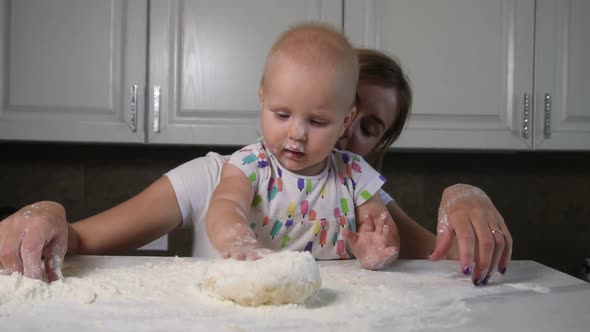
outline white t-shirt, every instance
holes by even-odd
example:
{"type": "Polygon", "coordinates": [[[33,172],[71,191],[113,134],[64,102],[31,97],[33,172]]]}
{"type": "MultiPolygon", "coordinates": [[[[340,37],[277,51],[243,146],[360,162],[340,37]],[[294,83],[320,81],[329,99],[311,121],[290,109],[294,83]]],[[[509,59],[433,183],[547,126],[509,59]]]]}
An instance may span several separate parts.
{"type": "MultiPolygon", "coordinates": [[[[185,228],[193,227],[193,241],[192,256],[209,258],[214,257],[219,257],[219,253],[210,242],[206,233],[205,223],[206,213],[213,192],[219,182],[222,166],[230,158],[210,151],[206,156],[197,158],[187,162],[171,170],[165,174],[171,183],[182,215],[182,222],[180,227],[185,228]]],[[[385,192],[380,189],[379,194],[385,205],[394,200],[385,192]]]]}
{"type": "Polygon", "coordinates": [[[382,189],[380,189],[379,192],[378,191],[380,197],[384,204],[385,205],[389,204],[389,203],[394,201],[394,199],[382,189]]]}
{"type": "Polygon", "coordinates": [[[213,246],[209,240],[206,231],[205,223],[206,213],[208,207],[214,190],[219,183],[222,167],[229,156],[224,156],[210,151],[205,157],[200,157],[187,162],[171,170],[165,174],[170,181],[175,192],[177,201],[182,214],[182,223],[180,227],[185,228],[193,227],[193,239],[192,256],[197,257],[218,257],[219,253],[213,246]]]}

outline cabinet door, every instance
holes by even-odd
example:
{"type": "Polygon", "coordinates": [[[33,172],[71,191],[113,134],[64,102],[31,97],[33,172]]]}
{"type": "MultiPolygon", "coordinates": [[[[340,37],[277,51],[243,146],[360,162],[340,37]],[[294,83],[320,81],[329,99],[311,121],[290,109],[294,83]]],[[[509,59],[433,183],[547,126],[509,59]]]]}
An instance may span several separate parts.
{"type": "Polygon", "coordinates": [[[340,29],[342,24],[342,0],[293,1],[289,0],[209,1],[190,1],[170,0],[152,2],[150,11],[149,110],[149,141],[155,143],[170,143],[224,145],[244,145],[255,141],[260,135],[258,114],[259,110],[258,89],[266,55],[275,39],[292,24],[302,21],[319,20],[333,24],[340,29]]]}
{"type": "Polygon", "coordinates": [[[538,0],[537,5],[537,20],[535,62],[535,149],[584,150],[590,150],[590,22],[588,18],[590,14],[590,2],[586,0],[538,0]]]}
{"type": "Polygon", "coordinates": [[[530,149],[532,145],[531,119],[525,119],[523,115],[530,115],[532,100],[534,19],[534,0],[504,0],[500,1],[478,0],[367,0],[363,1],[345,1],[344,30],[356,44],[365,47],[379,49],[397,58],[413,83],[414,103],[406,130],[394,146],[412,148],[493,149],[530,149]],[[526,100],[529,113],[524,113],[526,100]]]}
{"type": "Polygon", "coordinates": [[[0,4],[0,101],[0,139],[23,140],[118,142],[143,142],[145,138],[142,122],[145,115],[138,111],[143,105],[145,82],[147,43],[147,0],[97,1],[61,0],[20,0],[16,1],[2,0],[0,4]],[[137,85],[137,108],[135,131],[130,130],[131,85],[137,85]]]}

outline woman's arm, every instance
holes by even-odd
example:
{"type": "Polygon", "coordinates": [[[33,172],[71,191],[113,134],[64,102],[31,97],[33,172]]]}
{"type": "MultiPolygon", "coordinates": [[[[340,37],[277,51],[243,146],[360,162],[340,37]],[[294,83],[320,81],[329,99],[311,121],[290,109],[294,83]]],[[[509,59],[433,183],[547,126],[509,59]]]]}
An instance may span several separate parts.
{"type": "Polygon", "coordinates": [[[456,184],[445,189],[439,209],[437,232],[436,236],[411,219],[394,201],[387,204],[388,209],[397,225],[401,240],[400,257],[412,259],[429,259],[433,260],[448,259],[459,260],[462,272],[466,275],[471,275],[474,284],[479,285],[486,284],[496,268],[500,273],[504,274],[509,263],[512,250],[512,237],[502,217],[486,194],[479,188],[463,184],[456,184]]]}
{"type": "Polygon", "coordinates": [[[176,228],[181,222],[182,218],[174,190],[168,178],[164,176],[156,181],[136,196],[108,210],[70,225],[69,229],[68,254],[100,254],[111,253],[134,249],[146,244],[166,234],[176,228]]]}
{"type": "Polygon", "coordinates": [[[61,204],[49,201],[42,201],[24,207],[12,215],[0,222],[0,266],[10,273],[19,272],[31,278],[53,281],[60,278],[63,259],[67,249],[68,239],[68,226],[65,214],[65,210],[61,204]],[[45,256],[45,266],[41,266],[41,256],[45,256]]]}
{"type": "Polygon", "coordinates": [[[63,258],[66,253],[71,254],[101,254],[136,248],[158,238],[176,227],[181,221],[181,214],[172,185],[166,177],[162,177],[142,192],[129,200],[111,209],[68,226],[65,209],[59,203],[46,201],[28,205],[0,223],[0,263],[7,271],[24,273],[28,277],[52,281],[60,278],[63,258]],[[42,255],[46,257],[44,269],[40,268],[42,255]]]}
{"type": "Polygon", "coordinates": [[[400,258],[405,259],[427,259],[434,249],[436,241],[435,235],[410,218],[395,201],[392,201],[387,204],[387,208],[397,226],[399,233],[401,242],[400,245],[400,258]]]}
{"type": "MultiPolygon", "coordinates": [[[[431,254],[434,250],[436,242],[436,238],[434,234],[416,222],[407,215],[395,201],[392,201],[387,204],[387,208],[396,223],[401,239],[401,243],[400,258],[405,259],[429,259],[431,254]]],[[[446,259],[458,259],[457,247],[455,243],[447,254],[446,259]]]]}
{"type": "Polygon", "coordinates": [[[454,242],[458,242],[458,254],[462,271],[467,275],[472,274],[472,279],[475,285],[485,285],[496,269],[504,275],[511,258],[512,248],[512,237],[503,218],[487,195],[479,188],[465,184],[456,184],[445,189],[442,196],[438,215],[437,240],[435,249],[430,258],[436,260],[443,258],[454,242]]]}

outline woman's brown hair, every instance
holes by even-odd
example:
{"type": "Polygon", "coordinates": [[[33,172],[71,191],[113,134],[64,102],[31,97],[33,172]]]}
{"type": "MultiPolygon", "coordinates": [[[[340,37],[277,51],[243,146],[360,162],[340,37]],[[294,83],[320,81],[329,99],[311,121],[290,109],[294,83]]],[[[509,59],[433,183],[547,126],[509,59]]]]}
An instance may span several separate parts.
{"type": "Polygon", "coordinates": [[[404,73],[398,62],[393,58],[379,51],[371,49],[357,49],[357,54],[359,61],[359,84],[364,83],[373,84],[385,88],[391,88],[395,90],[398,96],[399,113],[392,126],[387,129],[380,141],[365,158],[379,170],[384,156],[389,147],[400,135],[405,124],[412,105],[412,91],[410,82],[404,73]]]}

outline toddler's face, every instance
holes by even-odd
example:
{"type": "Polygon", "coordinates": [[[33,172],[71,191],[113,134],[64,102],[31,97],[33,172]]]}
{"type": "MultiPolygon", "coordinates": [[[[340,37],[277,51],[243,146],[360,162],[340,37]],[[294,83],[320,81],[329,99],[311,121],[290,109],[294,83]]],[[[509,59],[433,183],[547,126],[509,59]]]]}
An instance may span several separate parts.
{"type": "Polygon", "coordinates": [[[343,75],[334,69],[315,65],[302,65],[283,55],[277,55],[267,66],[263,85],[260,89],[260,98],[262,133],[267,146],[283,167],[298,174],[305,175],[319,174],[325,166],[326,160],[338,139],[354,116],[350,102],[351,98],[342,94],[348,93],[342,80],[343,75]]]}

